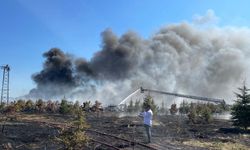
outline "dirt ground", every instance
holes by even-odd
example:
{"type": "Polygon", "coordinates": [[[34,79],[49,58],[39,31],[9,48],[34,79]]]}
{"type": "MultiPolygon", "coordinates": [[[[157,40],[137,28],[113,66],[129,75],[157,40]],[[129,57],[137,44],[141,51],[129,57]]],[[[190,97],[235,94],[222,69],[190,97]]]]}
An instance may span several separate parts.
{"type": "MultiPolygon", "coordinates": [[[[214,120],[209,124],[194,124],[188,123],[186,116],[176,116],[166,115],[164,116],[159,116],[154,118],[152,132],[152,143],[147,145],[159,150],[172,149],[195,149],[199,150],[208,149],[250,149],[250,132],[245,132],[233,128],[230,121],[226,120],[214,120]]],[[[50,150],[59,149],[63,149],[62,144],[56,142],[55,137],[58,136],[60,127],[66,124],[74,118],[71,116],[63,115],[41,114],[17,114],[15,115],[8,116],[7,121],[5,116],[0,115],[0,119],[5,120],[0,122],[0,149],[15,149],[22,150],[37,149],[42,150],[46,149],[50,150]]],[[[142,124],[142,119],[138,117],[127,116],[121,117],[114,113],[103,113],[99,115],[89,113],[91,114],[86,114],[86,118],[91,130],[94,130],[110,134],[133,141],[143,143],[146,141],[145,130],[142,124]]],[[[130,145],[125,142],[119,142],[111,138],[92,133],[87,133],[89,137],[109,143],[121,149],[146,149],[136,145],[130,145]]],[[[89,146],[83,149],[111,149],[100,144],[93,143],[89,143],[89,146]]]]}

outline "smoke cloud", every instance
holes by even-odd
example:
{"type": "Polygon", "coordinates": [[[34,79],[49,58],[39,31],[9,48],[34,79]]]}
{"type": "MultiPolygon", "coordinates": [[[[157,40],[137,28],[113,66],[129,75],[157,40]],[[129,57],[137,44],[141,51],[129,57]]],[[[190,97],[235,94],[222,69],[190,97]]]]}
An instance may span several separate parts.
{"type": "Polygon", "coordinates": [[[32,76],[33,80],[37,84],[37,88],[31,90],[29,96],[34,97],[52,98],[65,96],[69,98],[83,101],[88,99],[95,100],[99,100],[107,104],[118,103],[128,95],[141,86],[148,88],[193,95],[222,98],[229,102],[234,98],[233,93],[236,89],[249,74],[250,36],[250,28],[226,27],[200,28],[191,23],[181,23],[177,24],[171,24],[160,29],[148,39],[144,39],[134,32],[128,32],[119,37],[113,33],[111,29],[107,29],[101,33],[102,39],[101,49],[88,61],[83,58],[79,58],[65,53],[60,49],[54,48],[43,54],[46,59],[42,70],[32,76]]]}
{"type": "Polygon", "coordinates": [[[29,96],[32,97],[38,97],[42,98],[51,97],[54,95],[61,95],[61,94],[66,92],[70,89],[75,87],[78,86],[78,83],[74,76],[72,67],[73,68],[70,56],[66,54],[59,49],[55,48],[54,48],[49,51],[44,53],[43,55],[46,59],[43,66],[43,70],[42,70],[38,73],[32,75],[32,78],[37,85],[37,88],[31,90],[29,96]]]}
{"type": "Polygon", "coordinates": [[[197,24],[201,24],[214,23],[218,22],[219,19],[215,14],[213,10],[209,9],[204,16],[200,15],[194,15],[193,20],[194,23],[197,24]]]}

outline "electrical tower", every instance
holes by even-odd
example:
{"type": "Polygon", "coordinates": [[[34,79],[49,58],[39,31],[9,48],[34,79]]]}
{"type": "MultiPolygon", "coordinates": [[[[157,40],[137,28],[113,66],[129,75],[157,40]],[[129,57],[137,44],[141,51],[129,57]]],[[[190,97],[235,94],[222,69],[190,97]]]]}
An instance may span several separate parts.
{"type": "Polygon", "coordinates": [[[4,65],[6,66],[1,66],[1,69],[3,69],[3,75],[2,82],[1,97],[1,104],[4,102],[6,102],[8,106],[9,100],[9,73],[10,69],[9,65],[4,65]]]}

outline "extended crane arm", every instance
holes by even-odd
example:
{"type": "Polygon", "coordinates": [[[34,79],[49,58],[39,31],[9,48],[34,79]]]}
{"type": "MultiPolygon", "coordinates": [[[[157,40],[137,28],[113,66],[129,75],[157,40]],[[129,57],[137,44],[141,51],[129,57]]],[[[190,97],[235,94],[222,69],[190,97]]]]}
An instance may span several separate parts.
{"type": "Polygon", "coordinates": [[[151,92],[152,92],[160,94],[170,95],[174,96],[187,98],[197,100],[212,102],[217,103],[225,104],[225,101],[223,99],[211,98],[196,96],[188,95],[173,93],[167,92],[156,90],[149,89],[145,89],[141,87],[140,89],[142,93],[146,91],[151,92]]]}

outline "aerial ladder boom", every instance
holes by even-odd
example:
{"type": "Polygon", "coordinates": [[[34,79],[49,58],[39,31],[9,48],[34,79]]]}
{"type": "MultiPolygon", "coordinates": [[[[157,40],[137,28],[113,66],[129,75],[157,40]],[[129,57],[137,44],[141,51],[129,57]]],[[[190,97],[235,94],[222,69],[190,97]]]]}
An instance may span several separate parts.
{"type": "Polygon", "coordinates": [[[145,89],[141,87],[140,86],[141,93],[145,92],[149,92],[168,95],[179,97],[187,98],[197,100],[212,102],[216,103],[220,103],[224,105],[225,103],[226,102],[222,99],[214,98],[203,97],[197,96],[188,95],[173,93],[167,92],[156,90],[149,89],[145,89]]]}
{"type": "Polygon", "coordinates": [[[189,95],[180,94],[176,93],[172,93],[163,91],[148,89],[141,87],[135,91],[124,99],[117,105],[120,106],[121,106],[125,104],[127,100],[128,100],[139,92],[143,93],[146,92],[150,92],[160,94],[169,95],[173,96],[186,98],[191,99],[210,102],[216,103],[220,103],[224,108],[226,107],[226,103],[225,103],[224,99],[212,98],[197,96],[189,95]]]}

